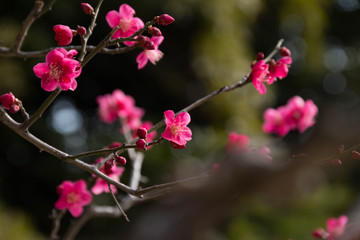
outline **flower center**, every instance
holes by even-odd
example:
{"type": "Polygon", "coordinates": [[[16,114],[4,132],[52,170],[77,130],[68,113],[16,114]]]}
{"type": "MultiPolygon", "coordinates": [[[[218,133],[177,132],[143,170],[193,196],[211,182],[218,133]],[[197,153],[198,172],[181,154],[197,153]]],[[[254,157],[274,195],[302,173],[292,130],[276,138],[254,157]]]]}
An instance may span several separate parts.
{"type": "Polygon", "coordinates": [[[72,203],[78,202],[79,198],[79,195],[73,192],[72,192],[68,194],[67,197],[67,203],[71,204],[72,203]]]}
{"type": "Polygon", "coordinates": [[[120,19],[119,23],[119,27],[123,30],[121,31],[125,31],[123,32],[127,31],[131,26],[131,20],[129,19],[120,19]]]}
{"type": "Polygon", "coordinates": [[[172,135],[177,135],[179,131],[183,130],[182,129],[182,128],[183,127],[179,126],[172,124],[174,125],[170,126],[170,128],[172,135]]]}
{"type": "Polygon", "coordinates": [[[62,67],[54,64],[51,64],[50,67],[50,76],[53,78],[58,80],[62,74],[63,73],[63,69],[61,68],[62,67]]]}

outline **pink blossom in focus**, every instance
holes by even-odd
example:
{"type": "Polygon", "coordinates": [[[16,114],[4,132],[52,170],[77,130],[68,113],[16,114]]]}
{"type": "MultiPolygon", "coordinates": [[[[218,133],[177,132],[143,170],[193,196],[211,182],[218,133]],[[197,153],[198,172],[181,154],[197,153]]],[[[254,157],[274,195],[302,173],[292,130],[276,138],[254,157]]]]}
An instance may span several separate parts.
{"type": "Polygon", "coordinates": [[[346,225],[348,221],[348,220],[347,216],[343,215],[338,218],[329,218],[326,222],[326,227],[329,234],[327,240],[334,240],[344,233],[346,225]]]}
{"type": "Polygon", "coordinates": [[[180,112],[175,118],[175,114],[172,110],[168,110],[164,112],[166,128],[164,132],[163,132],[161,136],[165,139],[166,139],[175,144],[173,147],[178,149],[181,148],[185,147],[187,141],[189,141],[193,138],[191,138],[192,134],[191,130],[187,126],[191,120],[190,117],[189,113],[185,112],[180,112]]]}
{"type": "Polygon", "coordinates": [[[257,62],[252,66],[252,70],[249,77],[250,77],[256,90],[262,95],[266,93],[266,88],[264,84],[264,82],[266,82],[268,71],[269,65],[264,62],[266,61],[263,60],[261,60],[257,62]]]}
{"type": "MultiPolygon", "coordinates": [[[[113,34],[112,38],[115,39],[121,37],[128,37],[130,36],[138,30],[144,27],[144,23],[143,22],[140,18],[134,17],[133,17],[135,14],[135,10],[132,8],[127,4],[123,4],[121,5],[120,6],[119,11],[117,11],[113,10],[108,12],[106,16],[106,20],[109,25],[112,28],[116,28],[114,27],[119,26],[119,29],[113,34]]],[[[127,41],[123,43],[129,46],[136,44],[134,42],[127,41]]]]}
{"type": "Polygon", "coordinates": [[[156,65],[157,62],[163,57],[163,53],[159,50],[158,49],[159,46],[162,42],[164,38],[163,36],[153,36],[152,35],[151,40],[154,44],[155,48],[154,50],[148,50],[146,49],[137,56],[136,61],[138,64],[138,69],[140,69],[144,67],[147,64],[148,60],[153,64],[156,65]]]}
{"type": "MultiPolygon", "coordinates": [[[[105,165],[99,170],[116,181],[120,181],[120,178],[123,173],[125,169],[124,167],[119,167],[114,164],[111,168],[110,171],[106,171],[105,169],[105,165]]],[[[92,194],[98,195],[102,193],[102,192],[109,193],[110,191],[107,182],[101,178],[97,177],[96,181],[91,190],[94,193],[92,194]]],[[[114,194],[115,193],[117,192],[117,188],[115,187],[116,186],[110,185],[111,188],[114,194]]],[[[96,160],[96,163],[98,163],[102,161],[103,159],[104,158],[100,158],[96,160]]]]}
{"type": "Polygon", "coordinates": [[[59,46],[64,46],[68,45],[72,42],[73,34],[72,30],[68,26],[59,24],[54,26],[53,29],[55,32],[55,39],[57,42],[59,46]]]}
{"type": "Polygon", "coordinates": [[[277,109],[270,108],[265,111],[263,117],[265,121],[262,126],[263,131],[267,133],[274,133],[278,135],[283,137],[284,136],[290,131],[290,128],[287,122],[285,121],[284,112],[286,109],[283,107],[281,107],[277,109]]]}
{"type": "Polygon", "coordinates": [[[118,119],[122,119],[126,123],[127,123],[130,129],[134,129],[138,128],[141,123],[141,118],[144,114],[144,110],[135,106],[135,100],[131,96],[124,94],[124,92],[118,89],[115,89],[112,94],[106,94],[102,96],[97,96],[96,100],[99,106],[98,112],[100,119],[104,122],[109,124],[113,122],[114,120],[118,119]]]}
{"type": "Polygon", "coordinates": [[[37,77],[41,78],[41,84],[42,88],[46,91],[53,91],[59,86],[63,90],[75,90],[77,86],[76,78],[80,75],[81,71],[81,67],[79,62],[71,58],[78,53],[74,50],[67,51],[63,48],[59,48],[49,52],[46,57],[46,63],[39,63],[34,66],[33,69],[34,72],[37,77]]]}
{"type": "Polygon", "coordinates": [[[292,63],[292,58],[289,56],[285,56],[287,57],[283,57],[275,62],[274,64],[270,64],[269,67],[269,73],[267,77],[268,79],[268,84],[272,84],[273,82],[277,80],[277,78],[281,79],[286,77],[288,73],[289,70],[288,69],[291,63],[292,63]]]}
{"type": "Polygon", "coordinates": [[[87,190],[85,180],[79,180],[75,182],[67,181],[63,181],[62,184],[57,187],[57,193],[61,196],[55,204],[55,207],[60,210],[66,209],[70,212],[73,217],[79,217],[83,211],[83,207],[91,203],[92,199],[91,193],[87,190]]]}
{"type": "Polygon", "coordinates": [[[229,135],[227,145],[226,147],[227,151],[231,152],[240,151],[249,150],[249,144],[250,140],[248,136],[242,134],[238,134],[234,132],[231,132],[229,135]]]}

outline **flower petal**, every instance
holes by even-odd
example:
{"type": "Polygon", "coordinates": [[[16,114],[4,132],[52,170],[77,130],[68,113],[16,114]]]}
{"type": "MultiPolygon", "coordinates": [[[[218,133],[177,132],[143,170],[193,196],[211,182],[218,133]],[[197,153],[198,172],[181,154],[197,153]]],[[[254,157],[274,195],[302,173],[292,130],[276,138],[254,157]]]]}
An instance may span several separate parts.
{"type": "Polygon", "coordinates": [[[109,28],[113,28],[117,26],[118,24],[119,26],[120,16],[119,12],[118,12],[114,10],[110,11],[109,11],[106,16],[106,20],[108,24],[111,27],[109,28]]]}
{"type": "Polygon", "coordinates": [[[127,4],[122,4],[119,9],[119,14],[120,18],[132,18],[135,13],[135,10],[127,4]]]}

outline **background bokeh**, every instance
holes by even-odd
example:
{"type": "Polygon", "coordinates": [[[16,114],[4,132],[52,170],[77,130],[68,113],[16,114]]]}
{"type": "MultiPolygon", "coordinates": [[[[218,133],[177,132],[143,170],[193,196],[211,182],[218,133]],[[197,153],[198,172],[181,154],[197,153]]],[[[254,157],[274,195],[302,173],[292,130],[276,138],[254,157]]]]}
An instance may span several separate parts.
{"type": "MultiPolygon", "coordinates": [[[[360,4],[358,0],[178,0],[128,1],[105,0],[93,36],[88,43],[96,45],[110,30],[104,18],[107,12],[127,3],[136,10],[136,15],[145,21],[162,13],[168,13],[177,20],[172,24],[161,28],[165,39],[160,48],[166,55],[156,66],[149,64],[139,72],[135,59],[140,49],[117,56],[99,55],[86,65],[78,81],[76,92],[63,92],[31,130],[36,136],[69,153],[77,153],[92,149],[98,149],[122,138],[117,124],[107,125],[98,120],[96,96],[109,93],[117,88],[136,98],[136,105],[147,110],[143,120],[160,121],[164,110],[171,109],[177,111],[217,88],[238,82],[250,69],[250,65],[259,51],[269,53],[281,37],[292,53],[293,61],[288,77],[269,87],[266,96],[260,96],[251,84],[228,94],[222,95],[191,112],[193,139],[184,150],[172,150],[166,142],[146,153],[143,174],[150,179],[149,185],[192,175],[205,170],[225,155],[224,149],[229,131],[250,135],[252,147],[268,144],[273,151],[275,163],[280,163],[293,153],[305,152],[314,157],[322,157],[335,152],[339,143],[349,147],[360,142],[359,76],[360,50],[360,4]],[[262,112],[267,108],[282,105],[293,95],[299,95],[306,99],[312,99],[319,107],[318,124],[301,135],[293,131],[282,140],[261,133],[262,112]]],[[[331,166],[307,168],[300,172],[295,197],[283,193],[284,201],[265,201],[259,197],[234,208],[218,228],[210,230],[202,239],[310,239],[311,230],[324,225],[327,218],[347,213],[356,208],[359,189],[359,163],[348,155],[340,169],[331,166]]],[[[48,217],[57,198],[55,187],[65,179],[74,180],[88,177],[87,173],[68,165],[37,149],[0,124],[0,239],[45,239],[52,224],[48,217]]],[[[0,57],[0,94],[12,91],[23,103],[28,112],[33,113],[49,94],[40,88],[40,80],[33,74],[32,67],[45,58],[24,59],[0,57]]],[[[52,25],[63,24],[75,29],[77,25],[87,26],[90,18],[81,12],[79,0],[71,1],[57,1],[52,10],[36,22],[30,30],[23,47],[24,52],[56,46],[52,25]]],[[[4,1],[0,8],[0,44],[9,48],[33,4],[33,0],[4,1]]],[[[118,239],[133,223],[127,223],[122,219],[93,219],[84,228],[77,239],[118,239]]],[[[130,209],[129,215],[134,223],[152,202],[130,209]]],[[[96,198],[97,203],[112,204],[112,197],[104,195],[96,198]]],[[[63,228],[72,220],[67,215],[63,228]]],[[[80,44],[76,37],[73,44],[80,44]]],[[[89,0],[94,6],[97,1],[89,0]]]]}

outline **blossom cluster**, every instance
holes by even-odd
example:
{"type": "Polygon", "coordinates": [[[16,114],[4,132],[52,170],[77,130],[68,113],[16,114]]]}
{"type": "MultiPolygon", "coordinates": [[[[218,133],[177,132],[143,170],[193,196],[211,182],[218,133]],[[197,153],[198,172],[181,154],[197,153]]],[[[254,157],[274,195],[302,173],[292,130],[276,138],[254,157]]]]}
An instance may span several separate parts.
{"type": "Polygon", "coordinates": [[[300,96],[295,96],[288,100],[286,105],[278,107],[277,109],[271,108],[267,109],[263,114],[264,122],[262,126],[263,131],[267,133],[273,133],[283,137],[288,134],[289,131],[297,129],[298,131],[302,133],[308,128],[315,124],[315,120],[314,118],[318,112],[318,108],[317,107],[312,100],[308,100],[304,101],[300,96]]]}
{"type": "Polygon", "coordinates": [[[263,53],[259,53],[255,62],[251,66],[252,70],[249,76],[250,80],[251,79],[256,90],[262,95],[266,93],[266,87],[264,83],[270,85],[278,79],[282,79],[288,75],[288,68],[292,62],[291,53],[287,48],[283,47],[279,49],[279,52],[282,57],[276,61],[272,59],[268,62],[265,62],[263,53]]]}
{"type": "Polygon", "coordinates": [[[14,96],[12,92],[8,93],[7,93],[0,96],[0,101],[3,106],[5,109],[9,110],[10,113],[15,113],[19,111],[21,106],[21,101],[14,96]]]}

